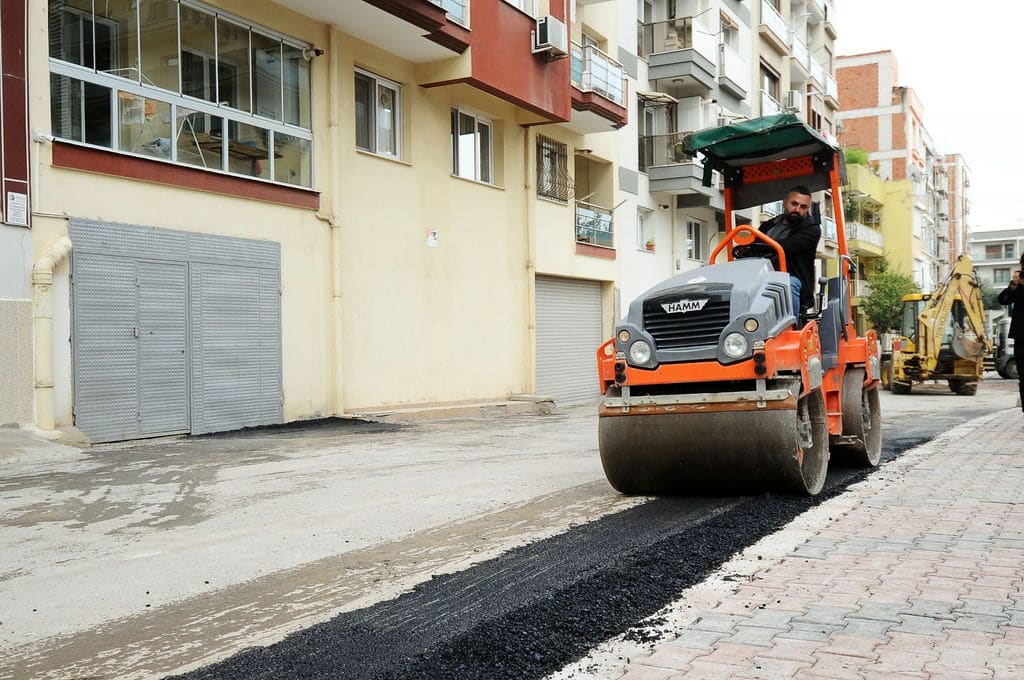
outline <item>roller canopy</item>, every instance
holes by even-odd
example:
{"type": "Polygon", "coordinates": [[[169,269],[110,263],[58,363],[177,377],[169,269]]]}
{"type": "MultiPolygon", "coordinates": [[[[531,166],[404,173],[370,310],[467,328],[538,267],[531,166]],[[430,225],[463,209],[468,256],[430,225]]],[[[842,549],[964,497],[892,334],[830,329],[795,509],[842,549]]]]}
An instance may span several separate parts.
{"type": "Polygon", "coordinates": [[[797,184],[806,185],[812,192],[830,188],[829,174],[838,158],[841,183],[845,183],[845,164],[837,146],[792,114],[780,114],[698,131],[687,135],[683,141],[685,152],[692,156],[701,155],[704,163],[703,185],[711,187],[711,172],[716,169],[724,175],[726,185],[733,189],[734,207],[740,209],[782,199],[790,186],[797,184]],[[743,183],[743,167],[802,157],[811,157],[814,169],[814,173],[796,177],[765,181],[747,185],[743,183]]]}

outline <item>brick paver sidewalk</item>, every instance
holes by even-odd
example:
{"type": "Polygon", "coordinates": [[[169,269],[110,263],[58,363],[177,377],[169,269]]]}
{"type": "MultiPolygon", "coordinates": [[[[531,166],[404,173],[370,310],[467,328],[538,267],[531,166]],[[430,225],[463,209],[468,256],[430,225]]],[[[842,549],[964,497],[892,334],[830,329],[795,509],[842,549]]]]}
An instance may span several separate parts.
{"type": "Polygon", "coordinates": [[[754,571],[748,581],[705,610],[689,610],[675,640],[659,643],[649,657],[634,658],[622,680],[651,680],[717,678],[1024,678],[1024,421],[1015,409],[972,421],[885,466],[868,480],[850,490],[858,500],[839,497],[819,506],[827,521],[792,543],[786,554],[766,568],[754,571]]]}

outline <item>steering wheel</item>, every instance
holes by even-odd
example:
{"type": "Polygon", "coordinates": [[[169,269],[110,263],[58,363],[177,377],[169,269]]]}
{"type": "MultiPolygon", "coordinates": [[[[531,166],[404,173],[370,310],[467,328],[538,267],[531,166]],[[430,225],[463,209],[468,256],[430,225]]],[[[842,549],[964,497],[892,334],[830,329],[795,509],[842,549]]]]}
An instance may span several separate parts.
{"type": "Polygon", "coordinates": [[[772,258],[775,254],[774,249],[768,244],[761,242],[754,242],[747,245],[738,245],[732,248],[732,257],[736,259],[756,257],[765,258],[772,258]]]}

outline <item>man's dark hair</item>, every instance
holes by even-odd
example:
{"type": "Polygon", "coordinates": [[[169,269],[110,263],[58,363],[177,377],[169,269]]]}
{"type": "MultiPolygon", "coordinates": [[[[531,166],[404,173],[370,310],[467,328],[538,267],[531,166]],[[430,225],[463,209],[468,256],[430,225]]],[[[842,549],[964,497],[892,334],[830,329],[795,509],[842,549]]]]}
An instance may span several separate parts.
{"type": "Polygon", "coordinates": [[[797,193],[802,195],[811,196],[812,192],[804,185],[795,185],[789,189],[788,193],[797,193]]]}

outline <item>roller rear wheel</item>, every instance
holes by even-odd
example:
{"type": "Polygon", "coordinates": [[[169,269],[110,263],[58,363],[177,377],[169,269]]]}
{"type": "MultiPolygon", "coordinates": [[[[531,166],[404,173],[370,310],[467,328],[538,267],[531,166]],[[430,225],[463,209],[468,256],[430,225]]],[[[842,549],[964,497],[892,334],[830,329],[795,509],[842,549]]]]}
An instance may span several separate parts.
{"type": "Polygon", "coordinates": [[[846,459],[855,464],[864,467],[876,467],[880,462],[882,445],[879,395],[876,387],[866,388],[864,384],[866,373],[864,368],[847,368],[843,380],[842,399],[843,419],[843,435],[852,436],[858,440],[855,444],[844,444],[836,447],[836,451],[846,459]]]}

